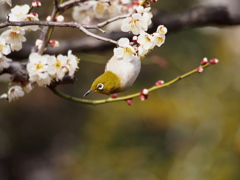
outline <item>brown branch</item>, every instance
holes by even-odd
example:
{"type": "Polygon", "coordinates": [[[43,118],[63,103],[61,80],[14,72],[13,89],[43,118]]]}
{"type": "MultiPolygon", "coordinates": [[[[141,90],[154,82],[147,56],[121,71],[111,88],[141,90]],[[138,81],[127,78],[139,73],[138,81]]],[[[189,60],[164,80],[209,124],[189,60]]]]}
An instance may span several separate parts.
{"type": "MultiPolygon", "coordinates": [[[[149,30],[150,32],[154,32],[159,24],[164,24],[168,29],[168,33],[170,33],[196,27],[216,26],[220,27],[240,25],[240,11],[237,15],[229,11],[231,10],[224,6],[202,6],[182,12],[176,13],[159,12],[154,15],[152,22],[152,26],[149,30]]],[[[62,41],[60,43],[61,46],[58,48],[52,48],[47,50],[47,53],[52,54],[65,54],[70,48],[75,52],[99,51],[105,50],[114,46],[114,44],[108,43],[94,39],[90,37],[86,37],[86,38],[62,41]]],[[[29,46],[31,45],[26,44],[27,46],[24,45],[22,50],[19,52],[15,52],[10,55],[10,57],[18,58],[20,59],[27,58],[29,54],[29,46]]],[[[39,25],[51,25],[61,27],[76,27],[73,22],[64,23],[56,22],[51,22],[42,21],[36,22],[38,26],[39,25]]],[[[122,37],[127,37],[131,38],[132,34],[116,31],[104,36],[110,39],[117,40],[122,37]]],[[[98,29],[99,28],[98,24],[93,26],[83,26],[87,29],[91,29],[94,28],[98,29]]],[[[10,26],[9,22],[0,24],[0,28],[10,26]]],[[[33,25],[35,22],[27,22],[29,23],[33,25]]],[[[99,25],[105,25],[105,22],[99,25]]],[[[18,22],[14,22],[16,26],[18,22]]],[[[26,22],[21,22],[22,24],[26,22]]]]}
{"type": "Polygon", "coordinates": [[[198,27],[215,26],[221,27],[222,26],[232,26],[239,25],[240,23],[240,13],[236,14],[232,12],[230,12],[230,9],[225,6],[200,6],[190,10],[178,13],[174,13],[158,12],[153,18],[153,29],[155,29],[159,24],[163,24],[167,27],[169,32],[178,31],[185,29],[198,27]]]}

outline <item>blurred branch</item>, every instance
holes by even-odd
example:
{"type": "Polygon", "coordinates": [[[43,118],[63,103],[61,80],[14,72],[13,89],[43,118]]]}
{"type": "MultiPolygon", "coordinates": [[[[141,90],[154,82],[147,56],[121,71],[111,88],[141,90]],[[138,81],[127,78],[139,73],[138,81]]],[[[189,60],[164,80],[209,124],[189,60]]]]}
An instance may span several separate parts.
{"type": "MultiPolygon", "coordinates": [[[[240,11],[237,15],[230,11],[227,7],[223,6],[203,6],[201,7],[197,7],[193,9],[187,10],[183,12],[177,13],[157,12],[153,17],[152,22],[152,26],[149,30],[150,32],[154,32],[159,24],[163,24],[168,28],[168,32],[173,32],[180,31],[186,29],[199,27],[214,26],[222,27],[240,25],[240,11]]],[[[48,49],[47,52],[49,54],[66,54],[69,49],[73,50],[74,53],[79,52],[96,51],[100,51],[105,50],[114,46],[114,44],[108,43],[91,38],[88,37],[79,39],[60,41],[60,47],[48,49]]],[[[0,24],[0,28],[9,26],[10,24],[15,25],[27,25],[34,25],[32,24],[48,26],[69,27],[74,27],[79,28],[79,24],[72,22],[63,22],[65,23],[55,22],[40,21],[38,22],[8,22],[0,24]]],[[[28,57],[30,52],[29,48],[31,45],[25,43],[22,50],[18,52],[13,53],[8,57],[19,59],[23,59],[28,57]]],[[[123,36],[131,38],[132,34],[116,31],[104,36],[108,39],[117,40],[123,36]]],[[[87,26],[81,26],[87,29],[97,29],[106,25],[108,22],[108,20],[97,25],[87,26]]]]}
{"type": "MultiPolygon", "coordinates": [[[[53,93],[64,99],[79,103],[89,104],[93,105],[109,103],[114,102],[131,100],[132,99],[140,96],[143,94],[140,92],[129,95],[124,96],[115,98],[110,97],[110,98],[98,100],[90,100],[73,97],[63,93],[57,90],[55,86],[49,86],[53,93]]],[[[209,66],[218,62],[218,60],[216,59],[212,59],[209,64],[207,61],[207,63],[196,68],[182,75],[177,77],[170,81],[161,85],[155,85],[147,89],[148,92],[154,91],[161,88],[170,86],[171,85],[177,82],[182,79],[192,75],[196,73],[202,73],[204,68],[208,67],[209,66]],[[211,63],[211,61],[214,61],[214,63],[211,63]]]]}
{"type": "Polygon", "coordinates": [[[192,28],[196,27],[215,26],[230,26],[239,25],[240,23],[240,12],[237,14],[232,13],[229,8],[225,6],[201,6],[182,12],[178,13],[174,13],[158,12],[153,18],[153,24],[156,28],[159,24],[162,24],[166,26],[170,32],[183,30],[184,29],[192,28]]]}

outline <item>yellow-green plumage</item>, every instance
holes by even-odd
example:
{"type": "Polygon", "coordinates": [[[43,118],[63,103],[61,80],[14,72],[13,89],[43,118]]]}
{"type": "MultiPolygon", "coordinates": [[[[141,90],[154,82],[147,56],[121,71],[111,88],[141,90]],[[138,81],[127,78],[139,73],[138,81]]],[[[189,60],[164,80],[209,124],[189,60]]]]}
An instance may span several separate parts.
{"type": "Polygon", "coordinates": [[[121,92],[126,90],[131,87],[140,72],[141,66],[140,58],[136,56],[134,57],[129,61],[130,60],[119,59],[115,56],[112,56],[111,58],[106,65],[105,72],[97,78],[96,78],[91,87],[89,91],[88,91],[83,95],[85,96],[93,92],[109,95],[115,93],[121,92]]]}
{"type": "Polygon", "coordinates": [[[106,72],[98,77],[93,83],[90,89],[91,90],[94,92],[104,94],[109,95],[113,93],[121,92],[122,90],[120,86],[120,80],[117,75],[113,73],[110,71],[106,71],[106,72]],[[101,90],[100,91],[97,87],[101,82],[104,86],[105,87],[101,90]]]}

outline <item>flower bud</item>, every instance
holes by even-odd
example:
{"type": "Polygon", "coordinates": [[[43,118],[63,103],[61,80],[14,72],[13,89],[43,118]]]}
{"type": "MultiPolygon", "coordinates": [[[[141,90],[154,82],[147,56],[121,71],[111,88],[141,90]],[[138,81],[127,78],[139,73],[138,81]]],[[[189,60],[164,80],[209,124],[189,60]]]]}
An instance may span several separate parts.
{"type": "Polygon", "coordinates": [[[150,7],[150,2],[149,1],[145,1],[144,5],[145,9],[146,7],[150,7]]]}
{"type": "Polygon", "coordinates": [[[206,57],[202,59],[201,64],[202,65],[204,65],[208,63],[208,59],[206,57]]]}
{"type": "Polygon", "coordinates": [[[57,22],[63,22],[64,20],[64,16],[60,15],[56,17],[55,20],[57,22]]]}
{"type": "Polygon", "coordinates": [[[33,13],[31,12],[32,15],[36,17],[38,17],[38,14],[37,13],[33,13]]]}
{"type": "Polygon", "coordinates": [[[150,0],[153,2],[157,2],[157,0],[150,0]]]}
{"type": "Polygon", "coordinates": [[[132,105],[133,104],[133,100],[131,99],[130,99],[126,100],[126,101],[128,105],[132,105]]]}
{"type": "Polygon", "coordinates": [[[46,21],[51,21],[51,16],[47,16],[46,21]]]}
{"type": "Polygon", "coordinates": [[[215,58],[213,59],[212,59],[209,61],[211,65],[212,64],[216,64],[220,61],[219,60],[215,58]]]}
{"type": "Polygon", "coordinates": [[[117,98],[119,96],[115,93],[111,95],[111,98],[117,98]]]}
{"type": "Polygon", "coordinates": [[[202,73],[204,69],[202,68],[204,67],[199,66],[196,70],[198,73],[202,73]]]}
{"type": "Polygon", "coordinates": [[[59,41],[58,41],[54,39],[49,41],[51,47],[59,47],[59,41]]]}
{"type": "Polygon", "coordinates": [[[143,101],[147,99],[148,99],[148,95],[141,94],[140,96],[139,96],[141,101],[143,101]]]}
{"type": "Polygon", "coordinates": [[[164,84],[164,81],[162,80],[158,80],[155,84],[155,86],[159,86],[164,84]]]}
{"type": "Polygon", "coordinates": [[[163,25],[159,25],[156,31],[158,33],[166,34],[167,32],[167,28],[163,25]]]}
{"type": "Polygon", "coordinates": [[[149,93],[148,89],[142,89],[141,94],[146,95],[148,95],[148,91],[149,93]]]}
{"type": "Polygon", "coordinates": [[[135,44],[137,42],[138,38],[137,36],[133,36],[132,40],[135,44]]]}
{"type": "Polygon", "coordinates": [[[148,89],[142,89],[141,93],[140,94],[140,100],[143,101],[147,99],[148,97],[148,93],[149,93],[148,89]]]}
{"type": "Polygon", "coordinates": [[[32,6],[35,7],[41,7],[41,2],[39,1],[32,1],[32,6]]]}

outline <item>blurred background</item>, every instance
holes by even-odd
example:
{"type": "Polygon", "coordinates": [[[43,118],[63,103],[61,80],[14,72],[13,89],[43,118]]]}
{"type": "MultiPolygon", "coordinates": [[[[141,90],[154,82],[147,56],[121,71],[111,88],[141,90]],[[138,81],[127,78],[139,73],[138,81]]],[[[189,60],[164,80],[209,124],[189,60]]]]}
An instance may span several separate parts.
{"type": "MultiPolygon", "coordinates": [[[[141,72],[134,86],[122,95],[138,92],[142,89],[150,87],[158,80],[168,81],[198,66],[203,57],[216,58],[220,60],[219,64],[209,67],[201,74],[195,74],[168,87],[150,93],[148,100],[142,102],[138,98],[134,99],[132,106],[128,106],[125,101],[94,106],[75,103],[59,98],[46,88],[35,87],[33,91],[17,101],[12,103],[0,100],[0,180],[126,180],[221,180],[240,180],[240,86],[239,73],[240,65],[239,56],[240,26],[219,28],[215,27],[198,28],[167,34],[165,43],[161,48],[156,48],[144,59],[141,72]]],[[[80,68],[76,74],[77,78],[75,84],[62,86],[57,89],[74,96],[81,97],[88,90],[93,80],[103,72],[105,64],[112,53],[112,49],[107,49],[103,52],[93,52],[76,54],[81,59],[80,68]]],[[[173,0],[159,1],[154,8],[174,13],[202,5],[226,3],[232,9],[239,9],[240,5],[239,0],[225,0],[221,1],[213,0],[181,0],[181,5],[173,0]]],[[[68,38],[69,34],[74,34],[75,39],[82,35],[79,31],[65,28],[64,33],[57,27],[54,33],[54,37],[60,39],[68,38]]],[[[51,13],[51,1],[41,1],[46,11],[40,13],[44,17],[51,13]]],[[[34,42],[39,33],[30,32],[27,42],[34,42]]],[[[5,82],[0,82],[0,93],[6,92],[9,85],[5,82]]],[[[107,98],[103,95],[93,94],[86,98],[95,99],[107,98]]],[[[13,0],[13,4],[30,4],[31,1],[21,0],[17,1],[13,0]]],[[[8,6],[0,5],[3,10],[8,11],[8,6]]],[[[65,21],[71,21],[70,15],[65,21]]]]}

